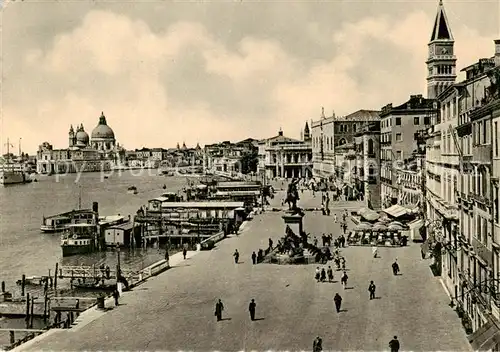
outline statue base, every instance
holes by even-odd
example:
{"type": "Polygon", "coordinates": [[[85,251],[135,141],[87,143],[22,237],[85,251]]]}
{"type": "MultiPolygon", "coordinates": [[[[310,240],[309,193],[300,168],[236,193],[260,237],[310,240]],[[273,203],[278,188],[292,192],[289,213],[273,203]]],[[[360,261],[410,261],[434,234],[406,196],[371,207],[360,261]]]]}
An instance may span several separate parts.
{"type": "Polygon", "coordinates": [[[292,213],[294,212],[289,212],[282,216],[282,218],[285,223],[285,230],[287,226],[298,236],[300,236],[303,231],[303,220],[304,214],[301,212],[292,213]]]}

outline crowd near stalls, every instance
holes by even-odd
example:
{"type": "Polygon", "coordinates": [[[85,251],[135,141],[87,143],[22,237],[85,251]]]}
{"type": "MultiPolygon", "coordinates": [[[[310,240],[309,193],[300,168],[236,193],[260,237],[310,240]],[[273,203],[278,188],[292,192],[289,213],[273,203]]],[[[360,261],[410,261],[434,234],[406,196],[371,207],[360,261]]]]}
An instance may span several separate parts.
{"type": "Polygon", "coordinates": [[[410,238],[415,241],[421,240],[420,233],[422,222],[417,213],[409,211],[405,208],[398,205],[395,205],[378,213],[372,210],[364,208],[360,209],[356,214],[352,216],[352,220],[358,225],[347,235],[347,240],[350,245],[406,246],[410,238]]]}

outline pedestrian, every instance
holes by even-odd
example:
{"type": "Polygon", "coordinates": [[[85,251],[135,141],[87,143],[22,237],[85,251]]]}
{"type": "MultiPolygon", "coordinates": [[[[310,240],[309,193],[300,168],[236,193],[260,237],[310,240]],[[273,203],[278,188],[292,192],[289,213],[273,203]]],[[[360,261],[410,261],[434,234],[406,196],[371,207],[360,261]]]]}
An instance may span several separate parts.
{"type": "Polygon", "coordinates": [[[252,254],[251,259],[252,257],[252,263],[255,265],[257,262],[257,256],[255,252],[255,250],[252,254]]]}
{"type": "Polygon", "coordinates": [[[320,280],[321,282],[325,282],[326,280],[326,272],[324,268],[322,268],[321,271],[320,276],[320,280]]]}
{"type": "Polygon", "coordinates": [[[234,259],[236,264],[238,264],[239,257],[239,253],[237,249],[236,249],[233,255],[234,259]]]}
{"type": "Polygon", "coordinates": [[[343,286],[344,289],[346,289],[347,284],[348,276],[346,272],[347,271],[344,271],[342,276],[341,278],[341,282],[343,286]]]}
{"type": "Polygon", "coordinates": [[[397,258],[394,263],[392,265],[393,274],[395,275],[399,275],[398,274],[400,270],[399,266],[397,262],[397,258]]]}
{"type": "Polygon", "coordinates": [[[322,241],[323,247],[325,247],[327,242],[326,237],[326,236],[323,232],[322,237],[322,241]]]}
{"type": "Polygon", "coordinates": [[[252,299],[249,305],[249,311],[251,320],[254,321],[255,319],[256,304],[254,299],[252,299]]]}
{"type": "Polygon", "coordinates": [[[169,261],[169,252],[167,247],[165,254],[165,259],[168,263],[169,261]]]}
{"type": "Polygon", "coordinates": [[[334,280],[334,276],[333,271],[331,267],[332,266],[328,266],[327,273],[329,282],[332,282],[334,280]]]}
{"type": "Polygon", "coordinates": [[[118,289],[114,288],[116,289],[114,290],[112,295],[114,299],[115,305],[116,306],[120,305],[119,304],[119,297],[120,295],[118,289]]]}
{"type": "Polygon", "coordinates": [[[373,246],[372,249],[373,258],[377,258],[378,254],[378,250],[377,246],[373,246]]]}
{"type": "Polygon", "coordinates": [[[273,247],[273,242],[271,238],[269,238],[269,249],[271,249],[272,251],[273,247]]]}
{"type": "Polygon", "coordinates": [[[341,309],[342,297],[337,293],[336,292],[334,299],[334,301],[337,313],[339,313],[341,309]]]}
{"type": "Polygon", "coordinates": [[[346,261],[344,257],[341,257],[341,264],[342,270],[344,270],[345,272],[346,266],[346,261]]]}
{"type": "Polygon", "coordinates": [[[314,238],[314,246],[317,247],[318,247],[318,240],[315,236],[314,238]]]}
{"type": "Polygon", "coordinates": [[[183,255],[184,261],[186,259],[187,251],[187,249],[185,248],[183,248],[183,255]]]}
{"type": "Polygon", "coordinates": [[[224,306],[220,299],[219,299],[216,304],[215,307],[215,316],[217,317],[217,321],[221,321],[222,319],[222,311],[224,310],[224,306]]]}
{"type": "Polygon", "coordinates": [[[370,294],[370,300],[375,299],[375,295],[376,287],[374,283],[374,281],[370,281],[370,286],[369,284],[368,290],[370,294]]]}
{"type": "Polygon", "coordinates": [[[391,352],[398,352],[400,347],[400,343],[396,336],[394,336],[394,337],[389,343],[389,345],[391,352]]]}
{"type": "Polygon", "coordinates": [[[318,335],[315,340],[313,342],[313,352],[321,352],[323,350],[322,347],[322,340],[318,335]]]}
{"type": "Polygon", "coordinates": [[[335,212],[334,217],[334,222],[337,223],[337,215],[335,212]]]}
{"type": "Polygon", "coordinates": [[[320,279],[320,272],[321,274],[320,269],[321,268],[317,267],[315,273],[315,278],[317,281],[318,283],[320,279]]]}

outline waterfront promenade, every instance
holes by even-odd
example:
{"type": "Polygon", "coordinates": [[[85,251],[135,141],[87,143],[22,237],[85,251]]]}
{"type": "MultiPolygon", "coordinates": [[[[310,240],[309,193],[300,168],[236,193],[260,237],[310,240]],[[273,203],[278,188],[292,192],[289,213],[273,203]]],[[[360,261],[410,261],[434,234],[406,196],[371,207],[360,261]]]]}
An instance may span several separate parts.
{"type": "MultiPolygon", "coordinates": [[[[173,268],[123,295],[120,306],[87,323],[70,330],[54,330],[45,337],[19,347],[19,351],[62,350],[191,350],[197,351],[218,350],[311,350],[314,337],[322,336],[324,350],[387,350],[389,340],[396,334],[401,342],[401,350],[426,351],[444,350],[465,351],[470,349],[457,315],[448,305],[449,301],[438,279],[433,277],[428,267],[430,261],[420,259],[419,245],[412,244],[405,248],[380,248],[380,258],[373,259],[370,247],[352,247],[341,250],[346,257],[349,279],[347,291],[342,289],[340,283],[317,283],[313,278],[316,265],[282,266],[267,264],[251,265],[251,252],[266,247],[270,236],[276,243],[285,231],[280,212],[269,212],[257,216],[245,226],[240,235],[220,242],[214,250],[190,254],[190,258],[184,261],[172,258],[173,268]],[[224,321],[215,322],[214,305],[219,297],[225,305],[224,321]],[[343,312],[335,313],[332,298],[337,291],[343,298],[343,312]],[[378,300],[369,301],[367,288],[370,280],[375,280],[378,300]],[[249,321],[248,304],[253,297],[257,304],[256,321],[249,321]],[[396,277],[392,275],[390,265],[397,256],[403,274],[396,277]],[[232,254],[236,248],[241,253],[240,264],[234,264],[232,254]]],[[[332,217],[322,216],[320,212],[307,212],[304,221],[305,230],[319,237],[324,232],[339,234],[339,224],[335,224],[332,217]]],[[[302,207],[319,206],[321,196],[311,197],[309,192],[305,192],[300,203],[302,207]]],[[[360,204],[342,202],[334,211],[341,212],[343,208],[360,204]]],[[[282,196],[278,194],[272,203],[280,203],[282,196]]]]}

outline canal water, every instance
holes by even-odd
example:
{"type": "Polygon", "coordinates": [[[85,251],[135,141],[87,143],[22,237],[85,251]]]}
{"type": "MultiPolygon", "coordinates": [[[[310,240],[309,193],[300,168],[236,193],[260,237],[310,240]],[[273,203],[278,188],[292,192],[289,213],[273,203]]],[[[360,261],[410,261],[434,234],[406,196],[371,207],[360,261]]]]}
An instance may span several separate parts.
{"type": "MultiPolygon", "coordinates": [[[[149,200],[158,196],[165,192],[176,192],[187,186],[187,178],[180,176],[167,177],[159,174],[157,170],[129,170],[107,174],[109,178],[104,178],[101,173],[90,173],[46,176],[36,175],[38,181],[29,184],[0,187],[0,281],[5,281],[8,291],[16,291],[16,282],[22,276],[47,275],[50,268],[53,275],[56,263],[65,266],[104,264],[114,268],[117,260],[117,252],[111,251],[62,258],[60,243],[60,233],[43,233],[39,230],[43,215],[48,216],[78,208],[79,195],[81,186],[81,208],[92,208],[92,202],[98,202],[100,215],[134,215],[139,208],[149,200]],[[131,186],[137,186],[138,194],[129,194],[126,189],[131,186]]],[[[164,258],[164,251],[156,248],[121,251],[121,264],[124,269],[140,269],[164,258]]]]}

